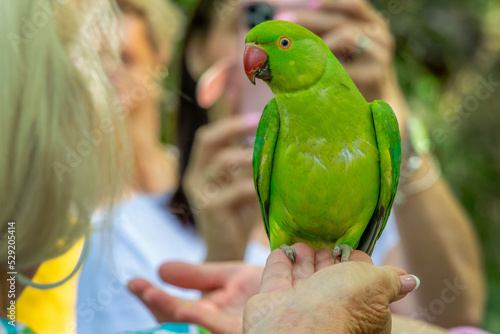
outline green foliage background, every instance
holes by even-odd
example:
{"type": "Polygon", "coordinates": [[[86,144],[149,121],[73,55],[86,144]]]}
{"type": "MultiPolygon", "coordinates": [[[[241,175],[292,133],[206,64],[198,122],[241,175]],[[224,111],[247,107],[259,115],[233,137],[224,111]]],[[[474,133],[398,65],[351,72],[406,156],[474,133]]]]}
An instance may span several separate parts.
{"type": "MultiPolygon", "coordinates": [[[[482,79],[500,82],[500,0],[372,0],[373,5],[386,17],[396,38],[397,47],[395,60],[400,83],[410,104],[412,111],[423,118],[430,132],[434,152],[441,161],[443,172],[474,222],[481,242],[488,283],[488,303],[483,327],[493,333],[500,333],[500,128],[500,86],[494,87],[487,98],[478,98],[477,91],[482,79]]],[[[164,140],[171,142],[175,139],[175,113],[166,113],[164,140]]],[[[178,63],[174,62],[167,85],[173,93],[177,91],[178,63]]],[[[197,0],[176,0],[188,16],[197,0]]],[[[173,100],[169,100],[169,106],[173,105],[173,100]]],[[[231,0],[213,0],[226,2],[231,0]]]]}

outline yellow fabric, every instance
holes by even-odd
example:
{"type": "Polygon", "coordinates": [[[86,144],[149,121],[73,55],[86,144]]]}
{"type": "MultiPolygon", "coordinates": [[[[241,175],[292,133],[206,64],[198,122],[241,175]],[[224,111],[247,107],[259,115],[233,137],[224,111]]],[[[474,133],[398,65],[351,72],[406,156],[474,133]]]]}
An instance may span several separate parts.
{"type": "MultiPolygon", "coordinates": [[[[76,333],[76,309],[77,275],[63,285],[54,289],[44,290],[40,290],[28,287],[24,290],[16,303],[17,315],[17,320],[21,323],[25,324],[37,333],[52,334],[71,334],[76,333]]],[[[75,266],[81,253],[83,244],[83,239],[69,251],[61,256],[46,262],[41,265],[33,279],[36,283],[52,283],[63,278],[71,272],[75,266]]]]}

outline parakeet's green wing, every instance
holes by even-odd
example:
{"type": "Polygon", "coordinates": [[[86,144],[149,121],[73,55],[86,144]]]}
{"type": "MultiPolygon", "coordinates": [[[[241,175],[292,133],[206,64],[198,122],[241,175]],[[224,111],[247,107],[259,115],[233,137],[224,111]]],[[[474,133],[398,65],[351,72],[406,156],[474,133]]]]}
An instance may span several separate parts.
{"type": "Polygon", "coordinates": [[[278,107],[274,97],[265,107],[257,129],[256,137],[252,161],[254,181],[258,196],[266,232],[269,238],[269,217],[270,195],[270,187],[273,164],[274,152],[278,136],[279,128],[279,118],[278,107]]]}
{"type": "Polygon", "coordinates": [[[395,196],[399,179],[401,160],[401,143],[398,122],[394,112],[388,104],[382,101],[375,101],[371,103],[371,108],[380,160],[381,177],[379,199],[373,215],[361,238],[357,248],[371,255],[376,241],[378,240],[386,224],[395,196]]]}

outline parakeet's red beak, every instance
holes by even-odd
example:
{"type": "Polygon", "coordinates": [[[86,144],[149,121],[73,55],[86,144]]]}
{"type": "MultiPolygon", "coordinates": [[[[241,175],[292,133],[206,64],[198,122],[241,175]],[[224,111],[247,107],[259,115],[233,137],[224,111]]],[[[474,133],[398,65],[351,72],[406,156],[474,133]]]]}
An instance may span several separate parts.
{"type": "Polygon", "coordinates": [[[262,49],[258,47],[253,44],[246,44],[244,52],[244,68],[247,76],[252,83],[255,84],[255,78],[260,78],[266,80],[270,80],[271,76],[268,64],[268,56],[266,52],[262,49]]]}

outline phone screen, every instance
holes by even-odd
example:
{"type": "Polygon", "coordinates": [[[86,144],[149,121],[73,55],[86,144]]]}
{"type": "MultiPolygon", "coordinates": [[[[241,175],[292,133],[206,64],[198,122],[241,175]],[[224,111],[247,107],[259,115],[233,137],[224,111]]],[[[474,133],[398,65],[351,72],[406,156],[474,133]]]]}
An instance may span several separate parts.
{"type": "MultiPolygon", "coordinates": [[[[240,8],[240,21],[239,33],[241,37],[240,50],[239,54],[243,55],[244,43],[244,39],[249,30],[261,23],[273,19],[276,14],[287,11],[294,10],[305,7],[307,2],[304,0],[271,0],[267,1],[244,1],[240,8]]],[[[244,75],[243,64],[241,60],[241,85],[243,92],[240,102],[239,113],[246,113],[262,112],[265,106],[273,97],[272,92],[263,81],[257,80],[255,86],[251,84],[247,77],[244,75]]]]}
{"type": "Polygon", "coordinates": [[[242,21],[244,22],[245,28],[249,30],[261,23],[273,19],[276,14],[289,10],[298,9],[305,7],[307,1],[301,0],[276,0],[272,1],[249,1],[243,5],[242,12],[242,21]]]}
{"type": "Polygon", "coordinates": [[[267,3],[259,2],[261,3],[251,3],[243,8],[243,16],[246,22],[246,26],[249,30],[261,23],[272,19],[276,13],[276,8],[267,3]]]}

